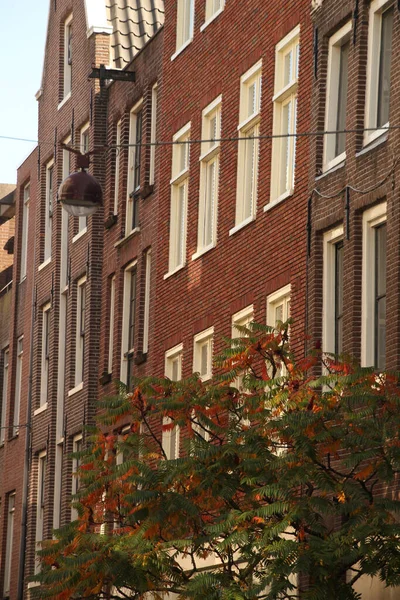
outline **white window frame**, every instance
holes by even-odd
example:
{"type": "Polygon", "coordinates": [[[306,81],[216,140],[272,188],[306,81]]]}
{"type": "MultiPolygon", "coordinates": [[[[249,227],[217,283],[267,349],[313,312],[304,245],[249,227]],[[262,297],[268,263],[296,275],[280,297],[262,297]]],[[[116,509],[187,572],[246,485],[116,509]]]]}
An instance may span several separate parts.
{"type": "MultiPolygon", "coordinates": [[[[133,227],[132,228],[134,204],[135,200],[133,196],[139,193],[141,184],[135,189],[133,189],[134,183],[135,162],[137,154],[142,152],[142,147],[137,148],[136,143],[137,116],[143,109],[143,97],[130,109],[129,123],[129,136],[128,159],[128,168],[127,189],[126,208],[125,231],[125,236],[127,236],[133,232],[141,230],[138,224],[133,227]]],[[[143,111],[142,113],[142,140],[143,138],[143,111]]],[[[142,168],[142,159],[140,162],[140,168],[142,168]]]]}
{"type": "Polygon", "coordinates": [[[23,357],[23,345],[24,337],[22,334],[17,340],[17,348],[16,367],[15,390],[14,403],[13,426],[12,435],[13,437],[17,436],[19,432],[20,416],[21,397],[22,381],[23,357]]]}
{"type": "MultiPolygon", "coordinates": [[[[61,210],[61,250],[60,273],[60,287],[63,292],[68,284],[68,238],[69,216],[66,210],[61,210]]],[[[63,181],[69,176],[71,168],[71,154],[68,150],[64,149],[62,151],[62,179],[63,181]]],[[[72,142],[70,136],[63,141],[63,144],[68,145],[72,142]]]]}
{"type": "Polygon", "coordinates": [[[363,240],[362,271],[362,319],[361,342],[361,365],[364,367],[373,366],[375,361],[374,351],[375,337],[375,308],[374,304],[375,300],[375,228],[387,221],[387,203],[383,202],[365,211],[363,215],[363,230],[362,234],[363,240]]]}
{"type": "Polygon", "coordinates": [[[48,303],[42,307],[42,324],[41,347],[41,368],[40,391],[40,409],[47,407],[49,376],[49,357],[46,353],[46,341],[48,337],[50,344],[49,334],[50,336],[50,318],[51,304],[48,303]]]}
{"type": "Polygon", "coordinates": [[[216,123],[215,141],[202,142],[201,146],[200,167],[200,190],[198,223],[197,250],[191,259],[196,259],[201,255],[216,246],[217,230],[218,198],[220,158],[221,114],[222,95],[220,95],[202,111],[202,139],[207,140],[211,139],[209,130],[210,126],[210,120],[215,117],[216,123]],[[209,197],[209,181],[210,169],[214,164],[214,179],[213,183],[214,197],[213,199],[209,197]],[[211,235],[211,241],[206,243],[206,235],[205,231],[207,216],[210,221],[211,235]]]}
{"type": "Polygon", "coordinates": [[[213,345],[214,327],[211,327],[195,335],[193,339],[193,372],[200,374],[200,378],[202,381],[206,381],[212,378],[213,350],[213,345]],[[207,372],[201,375],[201,352],[204,345],[207,345],[207,372]]]}
{"type": "Polygon", "coordinates": [[[54,187],[56,175],[54,161],[52,158],[46,165],[46,177],[45,200],[45,208],[44,231],[45,234],[44,239],[44,260],[42,264],[44,264],[51,261],[52,247],[52,227],[54,204],[54,187]],[[50,189],[50,170],[52,173],[52,186],[50,189]]]}
{"type": "Polygon", "coordinates": [[[152,256],[152,252],[150,247],[146,252],[145,259],[145,288],[143,329],[143,347],[142,349],[144,354],[148,353],[149,343],[149,335],[150,313],[150,298],[151,278],[152,256]]]}
{"type": "Polygon", "coordinates": [[[159,84],[155,83],[152,88],[151,97],[151,119],[150,142],[151,143],[150,150],[150,157],[149,180],[149,185],[154,185],[155,181],[156,152],[157,130],[158,97],[158,85],[159,84]]]}
{"type": "Polygon", "coordinates": [[[63,77],[63,99],[65,100],[71,95],[72,89],[72,60],[70,60],[69,51],[69,35],[72,25],[73,14],[70,14],[67,18],[64,23],[64,54],[63,77]]]}
{"type": "Polygon", "coordinates": [[[229,235],[231,235],[255,219],[257,204],[258,182],[259,142],[258,138],[260,131],[262,84],[262,60],[260,60],[241,76],[240,81],[240,100],[238,133],[238,137],[242,139],[250,139],[254,137],[254,141],[252,165],[253,169],[250,176],[246,168],[248,161],[248,146],[247,142],[239,140],[238,145],[237,180],[236,206],[235,217],[235,226],[229,231],[229,235]],[[251,197],[250,214],[246,216],[246,196],[247,178],[251,176],[251,197]],[[255,84],[255,104],[254,109],[250,113],[250,108],[248,103],[249,89],[255,84]]]}
{"type": "Polygon", "coordinates": [[[8,598],[10,594],[11,576],[12,558],[15,512],[15,504],[16,496],[15,491],[7,495],[7,525],[6,544],[5,555],[4,578],[4,587],[3,585],[4,597],[8,598]]]}
{"type": "Polygon", "coordinates": [[[273,134],[279,136],[282,132],[282,114],[284,106],[288,103],[292,102],[292,113],[289,131],[291,135],[288,139],[288,162],[284,166],[281,159],[282,149],[282,142],[285,138],[274,138],[272,143],[271,192],[270,202],[263,210],[267,210],[281,201],[292,195],[294,191],[295,169],[296,139],[293,134],[297,132],[297,99],[298,77],[297,69],[299,58],[300,25],[298,25],[276,45],[275,54],[275,83],[273,101],[273,134]],[[293,69],[294,78],[285,86],[283,78],[285,72],[284,65],[285,57],[291,50],[295,53],[293,69]],[[286,165],[289,185],[282,192],[280,185],[282,170],[286,165]]]}
{"type": "Polygon", "coordinates": [[[191,123],[189,122],[173,136],[172,160],[171,197],[170,224],[169,255],[169,272],[163,277],[166,278],[185,266],[186,262],[187,209],[188,205],[189,172],[190,166],[190,143],[189,145],[191,123]],[[186,152],[184,169],[181,169],[180,163],[182,159],[181,152],[186,152]],[[180,189],[184,187],[183,206],[179,206],[180,198],[180,189]],[[182,208],[181,222],[179,223],[176,217],[179,208],[182,208]],[[179,244],[182,255],[182,260],[179,260],[178,247],[179,244]],[[182,142],[182,144],[178,144],[174,142],[182,142]]]}
{"type": "Polygon", "coordinates": [[[120,175],[120,168],[121,146],[122,122],[121,118],[116,125],[116,138],[115,161],[115,168],[114,191],[114,201],[113,214],[116,215],[118,214],[119,197],[120,175]]]}
{"type": "Polygon", "coordinates": [[[117,276],[113,275],[110,281],[110,302],[109,313],[110,317],[109,328],[108,358],[108,373],[111,374],[113,370],[113,362],[114,340],[114,331],[115,309],[115,295],[116,281],[116,277],[117,276]]]}
{"type": "Polygon", "coordinates": [[[176,49],[174,54],[172,55],[171,60],[173,60],[193,41],[194,26],[195,0],[177,0],[177,12],[176,35],[176,49]],[[186,10],[189,10],[188,21],[189,28],[186,37],[185,33],[185,22],[186,10]]]}
{"type": "MultiPolygon", "coordinates": [[[[162,431],[162,444],[167,460],[172,460],[179,457],[180,435],[180,431],[179,426],[175,426],[173,430],[169,431],[162,431]]],[[[176,382],[180,380],[182,376],[182,368],[183,344],[181,343],[165,352],[165,376],[172,380],[173,372],[173,364],[177,359],[178,363],[177,371],[178,370],[176,382]]],[[[172,421],[167,417],[163,417],[163,425],[167,425],[172,421]]]]}
{"type": "MultiPolygon", "coordinates": [[[[38,453],[38,458],[37,463],[38,467],[37,478],[37,494],[36,517],[35,546],[37,550],[40,549],[44,536],[44,520],[45,504],[46,482],[47,458],[46,450],[38,453]]],[[[36,556],[35,565],[35,575],[40,571],[40,560],[36,556]]]]}
{"type": "Polygon", "coordinates": [[[7,400],[8,388],[9,362],[10,356],[9,347],[7,346],[2,349],[2,393],[1,413],[0,428],[0,445],[3,445],[5,440],[6,424],[6,416],[7,400]]]}
{"type": "Polygon", "coordinates": [[[267,312],[267,325],[271,327],[276,327],[275,312],[277,306],[283,304],[283,322],[287,321],[290,316],[290,312],[288,306],[291,300],[291,284],[289,284],[272,293],[267,296],[267,302],[266,306],[267,312]]]}
{"type": "Polygon", "coordinates": [[[86,286],[88,277],[84,276],[77,281],[77,308],[76,325],[75,348],[75,388],[82,383],[83,386],[84,376],[84,357],[86,340],[85,339],[85,335],[82,336],[82,325],[81,321],[82,315],[82,309],[84,309],[85,317],[85,322],[84,326],[87,330],[87,320],[86,316],[87,304],[87,290],[86,286]],[[83,308],[82,305],[83,289],[85,289],[85,305],[83,308]]]}
{"type": "MultiPolygon", "coordinates": [[[[90,123],[88,122],[81,127],[80,132],[80,150],[82,154],[86,154],[90,148],[90,123]],[[85,147],[85,138],[88,141],[87,146],[87,150],[85,147]]],[[[74,236],[73,241],[74,241],[86,233],[87,229],[87,216],[78,216],[78,233],[74,236]]]]}
{"type": "Polygon", "coordinates": [[[344,227],[341,225],[325,233],[323,237],[323,323],[322,344],[323,352],[331,353],[335,353],[335,296],[336,292],[335,285],[335,277],[336,245],[344,239],[344,227]]]}
{"type": "Polygon", "coordinates": [[[130,296],[131,288],[131,280],[130,280],[132,271],[136,270],[136,306],[138,301],[137,292],[137,287],[138,283],[137,276],[137,260],[135,260],[126,267],[124,271],[124,283],[123,302],[122,325],[121,356],[120,380],[127,385],[128,375],[128,362],[127,353],[130,352],[134,353],[135,348],[128,348],[129,344],[129,322],[130,314],[131,294],[130,296]]]}
{"type": "MultiPolygon", "coordinates": [[[[373,0],[370,5],[369,14],[368,39],[367,74],[366,96],[365,103],[365,125],[366,129],[372,129],[377,127],[377,110],[380,58],[381,26],[381,14],[393,4],[393,0],[373,0]]],[[[376,131],[364,131],[364,146],[369,144],[386,132],[389,126],[389,122],[376,131]]]]}
{"type": "MultiPolygon", "coordinates": [[[[76,474],[78,469],[80,465],[80,461],[75,456],[72,460],[72,469],[71,492],[71,496],[73,496],[78,492],[80,485],[80,478],[76,474]]],[[[73,437],[73,454],[82,450],[82,444],[83,438],[81,432],[73,437]]],[[[76,509],[71,505],[71,521],[78,519],[78,513],[76,509]]]]}
{"type": "Polygon", "coordinates": [[[215,0],[206,0],[205,21],[200,27],[200,31],[202,31],[223,12],[225,5],[225,0],[218,0],[219,4],[219,8],[215,8],[214,4],[215,0]]]}
{"type": "Polygon", "coordinates": [[[53,529],[59,529],[61,522],[61,513],[62,491],[63,465],[64,450],[63,437],[62,440],[57,442],[56,447],[55,464],[54,487],[54,496],[53,519],[53,529]]]}
{"type": "MultiPolygon", "coordinates": [[[[232,315],[231,326],[231,335],[232,339],[237,339],[243,337],[241,332],[237,328],[237,326],[246,326],[251,323],[254,319],[254,305],[249,305],[232,315]]],[[[237,376],[233,382],[233,384],[238,390],[243,391],[243,377],[245,373],[242,375],[237,376]]]]}
{"type": "MultiPolygon", "coordinates": [[[[337,122],[339,95],[339,81],[340,73],[341,47],[349,41],[352,29],[352,23],[350,20],[329,39],[328,68],[325,119],[325,131],[336,131],[337,126],[337,122]]],[[[337,134],[332,134],[324,136],[323,172],[327,171],[344,161],[346,158],[346,151],[335,157],[335,151],[337,134]]]]}
{"type": "Polygon", "coordinates": [[[20,275],[20,281],[22,281],[26,278],[27,266],[28,242],[29,220],[30,191],[30,183],[28,183],[24,186],[23,193],[22,218],[21,245],[21,252],[20,275]]]}

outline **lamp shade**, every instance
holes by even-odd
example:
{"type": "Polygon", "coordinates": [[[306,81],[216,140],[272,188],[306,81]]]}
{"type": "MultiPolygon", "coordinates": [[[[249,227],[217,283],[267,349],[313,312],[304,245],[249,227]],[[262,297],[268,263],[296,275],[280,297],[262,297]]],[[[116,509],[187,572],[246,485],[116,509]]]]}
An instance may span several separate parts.
{"type": "Polygon", "coordinates": [[[96,212],[98,208],[102,206],[102,188],[95,178],[84,170],[70,174],[61,184],[58,193],[58,198],[61,204],[70,215],[77,216],[88,216],[96,212]]]}

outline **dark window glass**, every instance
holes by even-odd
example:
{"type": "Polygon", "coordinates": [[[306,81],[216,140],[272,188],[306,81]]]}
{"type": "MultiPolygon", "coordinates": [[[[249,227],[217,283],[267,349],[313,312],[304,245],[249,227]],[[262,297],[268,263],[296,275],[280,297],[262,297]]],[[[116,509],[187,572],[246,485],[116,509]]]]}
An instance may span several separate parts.
{"type": "Polygon", "coordinates": [[[142,111],[139,111],[136,115],[136,134],[135,145],[136,143],[135,152],[134,177],[134,186],[133,190],[135,191],[140,188],[140,181],[141,159],[141,154],[142,132],[142,111]]]}
{"type": "Polygon", "coordinates": [[[341,354],[343,350],[343,241],[341,241],[335,245],[335,354],[341,354]]]}
{"type": "Polygon", "coordinates": [[[379,77],[378,96],[377,119],[377,128],[385,125],[389,120],[390,87],[391,67],[392,41],[393,19],[393,13],[394,11],[393,6],[382,14],[381,29],[380,57],[379,64],[379,77]]]}
{"type": "Polygon", "coordinates": [[[134,348],[135,326],[136,302],[136,269],[133,269],[130,273],[130,286],[129,309],[129,324],[128,341],[127,364],[127,386],[130,391],[132,384],[133,368],[134,348]]]}
{"type": "Polygon", "coordinates": [[[375,345],[374,349],[375,357],[375,366],[382,371],[386,368],[386,223],[375,229],[375,345]]]}
{"type": "MultiPolygon", "coordinates": [[[[348,93],[348,63],[350,43],[349,41],[341,46],[340,53],[339,81],[338,100],[337,120],[336,127],[338,131],[343,131],[346,127],[347,91],[348,93]]],[[[335,156],[340,156],[345,150],[346,133],[338,133],[336,137],[335,156]]]]}

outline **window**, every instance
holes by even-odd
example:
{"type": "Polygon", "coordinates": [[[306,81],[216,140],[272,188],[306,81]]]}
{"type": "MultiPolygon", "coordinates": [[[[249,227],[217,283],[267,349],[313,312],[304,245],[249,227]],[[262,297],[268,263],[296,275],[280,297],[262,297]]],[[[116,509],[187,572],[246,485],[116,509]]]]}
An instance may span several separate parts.
{"type": "Polygon", "coordinates": [[[52,230],[53,204],[53,193],[54,161],[52,161],[46,165],[46,185],[45,208],[44,232],[45,236],[44,243],[44,261],[47,261],[51,259],[52,230]]]}
{"type": "Polygon", "coordinates": [[[194,0],[177,0],[177,21],[176,44],[176,53],[181,50],[189,44],[193,38],[194,22],[194,0]]]}
{"type": "Polygon", "coordinates": [[[63,97],[65,98],[71,93],[72,85],[72,14],[66,20],[64,26],[64,60],[63,97]]]}
{"type": "Polygon", "coordinates": [[[151,274],[151,268],[152,260],[151,249],[146,251],[145,260],[145,298],[144,313],[143,336],[143,352],[145,355],[148,351],[149,341],[150,307],[150,296],[151,274]]]}
{"type": "MultiPolygon", "coordinates": [[[[68,264],[69,260],[68,251],[68,232],[69,216],[66,210],[61,210],[61,250],[60,273],[60,280],[61,288],[63,291],[68,284],[68,264]]],[[[70,159],[71,155],[69,151],[63,148],[62,153],[62,177],[63,181],[67,178],[70,173],[70,159]]],[[[62,143],[67,144],[71,144],[71,138],[69,137],[62,143]]]]}
{"type": "Polygon", "coordinates": [[[362,366],[374,366],[378,369],[384,370],[386,366],[386,244],[386,202],[365,211],[363,218],[363,262],[362,285],[362,366]]]}
{"type": "MultiPolygon", "coordinates": [[[[247,307],[236,313],[232,317],[232,339],[236,339],[240,338],[247,337],[247,334],[240,331],[237,327],[247,327],[253,320],[254,316],[253,305],[247,307]]],[[[237,377],[233,383],[240,391],[244,391],[243,382],[243,374],[237,377]]]]}
{"type": "Polygon", "coordinates": [[[115,162],[115,173],[114,196],[114,207],[113,212],[115,216],[118,212],[119,194],[120,174],[120,170],[121,140],[122,122],[123,121],[119,120],[116,127],[116,139],[115,162]]]}
{"type": "MultiPolygon", "coordinates": [[[[78,455],[72,458],[72,482],[71,489],[72,497],[79,492],[80,486],[80,478],[77,474],[79,470],[81,463],[81,459],[78,455]]],[[[73,438],[73,454],[79,454],[82,450],[82,433],[73,438]]],[[[71,507],[71,521],[76,520],[78,516],[77,510],[73,507],[71,507]]],[[[72,498],[72,502],[74,501],[72,498]]]]}
{"type": "Polygon", "coordinates": [[[204,382],[212,377],[212,366],[213,344],[213,340],[214,328],[212,327],[194,336],[194,350],[193,371],[200,374],[200,377],[204,382]]]}
{"type": "Polygon", "coordinates": [[[8,384],[9,358],[9,348],[2,349],[2,391],[1,404],[0,437],[0,444],[4,444],[5,439],[6,415],[8,384]]]}
{"type": "Polygon", "coordinates": [[[158,86],[156,82],[152,89],[151,121],[151,136],[150,140],[151,144],[150,149],[150,159],[149,182],[150,185],[154,185],[155,179],[155,164],[156,146],[155,144],[157,140],[157,117],[158,95],[158,86]]]}
{"type": "Polygon", "coordinates": [[[205,22],[200,29],[202,30],[215,18],[223,11],[225,0],[206,0],[206,7],[205,22]]]}
{"type": "MultiPolygon", "coordinates": [[[[89,152],[90,144],[90,124],[86,123],[82,128],[80,132],[80,150],[82,154],[86,154],[89,152]]],[[[80,216],[78,219],[78,233],[85,233],[87,226],[87,216],[80,216]]]]}
{"type": "Polygon", "coordinates": [[[41,361],[41,376],[40,399],[40,407],[47,406],[48,390],[49,368],[50,344],[50,304],[46,304],[42,309],[42,338],[41,361]]]}
{"type": "Polygon", "coordinates": [[[113,361],[114,339],[114,330],[115,308],[115,284],[116,280],[115,276],[112,276],[110,284],[110,298],[109,313],[110,317],[109,328],[109,337],[108,360],[108,373],[112,373],[113,367],[113,361]]]}
{"type": "Polygon", "coordinates": [[[343,247],[343,227],[340,226],[324,234],[323,245],[324,250],[323,259],[323,351],[338,354],[343,353],[343,247]]]}
{"type": "MultiPolygon", "coordinates": [[[[332,36],[329,41],[328,72],[326,104],[325,130],[338,132],[343,131],[346,127],[347,98],[348,86],[348,67],[350,44],[351,27],[351,22],[349,22],[332,36]]],[[[341,162],[345,159],[345,151],[346,133],[334,133],[325,136],[324,155],[324,170],[328,170],[341,162]]]]}
{"type": "MultiPolygon", "coordinates": [[[[37,497],[36,520],[36,533],[35,537],[36,547],[39,551],[44,535],[44,518],[46,486],[46,452],[40,452],[38,456],[38,480],[37,497]]],[[[37,559],[35,563],[35,573],[40,572],[40,561],[37,559]]]]}
{"type": "Polygon", "coordinates": [[[57,442],[55,450],[55,459],[54,482],[54,496],[53,519],[53,529],[57,529],[60,528],[61,522],[62,486],[63,475],[64,469],[63,470],[64,458],[64,446],[63,442],[57,442]]]}
{"type": "Polygon", "coordinates": [[[128,168],[128,183],[127,188],[128,192],[126,218],[126,235],[139,227],[139,193],[141,185],[141,170],[142,140],[143,100],[134,106],[130,113],[129,145],[128,168]]]}
{"type": "Polygon", "coordinates": [[[274,327],[281,322],[286,322],[290,317],[290,296],[291,288],[290,284],[277,291],[267,297],[267,325],[274,327]]]}
{"type": "Polygon", "coordinates": [[[187,218],[188,189],[189,181],[189,155],[190,123],[188,123],[173,137],[173,141],[172,158],[171,200],[170,231],[169,258],[169,274],[184,266],[186,259],[186,240],[187,218]]]}
{"type": "Polygon", "coordinates": [[[216,232],[218,189],[219,167],[221,116],[221,95],[203,111],[202,118],[202,139],[207,141],[201,143],[200,190],[198,233],[197,252],[194,256],[194,258],[199,254],[215,246],[216,242],[216,232]]]}
{"type": "Polygon", "coordinates": [[[255,218],[257,194],[259,142],[257,138],[259,131],[261,103],[261,69],[262,65],[261,60],[241,77],[240,86],[240,122],[238,127],[239,137],[244,139],[238,142],[237,196],[236,205],[236,214],[235,227],[230,231],[230,235],[238,229],[255,218]]]}
{"type": "MultiPolygon", "coordinates": [[[[179,381],[182,376],[182,363],[183,345],[179,344],[166,352],[165,357],[165,375],[172,381],[179,381]]],[[[162,431],[162,445],[167,459],[172,460],[179,457],[179,452],[180,434],[179,427],[175,426],[174,428],[167,431],[162,431]]],[[[163,420],[163,426],[170,425],[172,421],[167,416],[163,420]]]]}
{"type": "Polygon", "coordinates": [[[20,277],[21,282],[26,277],[27,259],[28,232],[29,222],[29,213],[30,191],[30,185],[28,184],[24,187],[23,196],[22,225],[21,252],[20,277]]]}
{"type": "Polygon", "coordinates": [[[75,387],[83,382],[84,374],[85,352],[85,324],[86,320],[85,316],[86,308],[86,276],[77,282],[77,316],[76,341],[75,364],[75,387]]]}
{"type": "Polygon", "coordinates": [[[16,369],[15,392],[14,406],[13,421],[13,426],[12,435],[15,436],[17,435],[19,430],[18,426],[20,422],[20,414],[21,394],[22,376],[23,354],[23,335],[17,341],[17,360],[16,369]]]}
{"type": "Polygon", "coordinates": [[[128,266],[125,271],[124,282],[123,317],[122,346],[122,356],[121,379],[126,385],[128,390],[131,390],[133,373],[135,342],[136,312],[136,308],[137,294],[136,289],[137,285],[137,268],[135,262],[128,266]]]}
{"type": "Polygon", "coordinates": [[[300,29],[298,26],[290,33],[276,46],[275,67],[275,93],[273,98],[274,108],[273,134],[280,137],[274,139],[272,146],[272,157],[271,202],[282,200],[293,193],[295,173],[295,156],[296,142],[295,138],[297,115],[297,93],[299,62],[299,37],[300,29]]]}
{"type": "Polygon", "coordinates": [[[365,131],[364,141],[366,145],[381,135],[389,123],[390,92],[391,82],[391,69],[392,39],[394,8],[393,3],[386,0],[373,0],[370,6],[369,21],[367,87],[366,106],[366,129],[378,129],[374,131],[365,131]]]}
{"type": "Polygon", "coordinates": [[[6,548],[5,560],[4,575],[4,597],[8,598],[10,594],[11,573],[12,561],[13,537],[14,529],[15,507],[15,493],[8,494],[7,521],[6,548]]]}

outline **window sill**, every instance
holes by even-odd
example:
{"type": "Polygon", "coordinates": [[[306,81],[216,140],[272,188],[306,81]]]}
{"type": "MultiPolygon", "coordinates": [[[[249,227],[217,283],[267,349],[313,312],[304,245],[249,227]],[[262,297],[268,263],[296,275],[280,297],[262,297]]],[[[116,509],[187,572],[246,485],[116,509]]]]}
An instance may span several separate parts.
{"type": "Polygon", "coordinates": [[[141,232],[140,227],[136,227],[126,236],[114,244],[114,248],[118,248],[124,245],[125,244],[137,234],[141,232]]]}
{"type": "Polygon", "coordinates": [[[224,6],[223,6],[215,12],[207,21],[206,20],[202,26],[201,24],[200,30],[201,32],[205,30],[208,26],[211,23],[223,12],[224,8],[224,6]]]}
{"type": "Polygon", "coordinates": [[[46,267],[47,265],[51,263],[51,257],[48,257],[44,262],[39,265],[38,270],[39,271],[40,271],[46,267]]]}
{"type": "Polygon", "coordinates": [[[229,236],[233,235],[255,220],[256,216],[254,215],[252,215],[240,223],[236,225],[230,230],[229,231],[229,236]]]}
{"type": "Polygon", "coordinates": [[[34,416],[38,415],[45,411],[48,407],[48,403],[47,402],[34,411],[34,416]]]}
{"type": "Polygon", "coordinates": [[[216,247],[216,244],[212,244],[197,251],[192,256],[192,260],[195,260],[200,257],[207,253],[211,250],[216,247]]]}
{"type": "Polygon", "coordinates": [[[360,157],[366,154],[370,151],[378,147],[386,142],[388,138],[388,132],[386,131],[382,133],[381,134],[381,135],[363,147],[363,149],[356,153],[356,158],[360,157]]]}
{"type": "Polygon", "coordinates": [[[19,285],[20,283],[20,285],[26,281],[27,276],[25,274],[20,280],[19,285]]]}
{"type": "Polygon", "coordinates": [[[87,233],[87,227],[85,227],[77,233],[72,239],[72,243],[76,242],[79,239],[85,234],[87,233]]]}
{"type": "Polygon", "coordinates": [[[72,389],[68,391],[68,397],[70,397],[77,393],[83,389],[83,382],[81,382],[72,389]]]}
{"type": "Polygon", "coordinates": [[[57,106],[57,110],[60,110],[67,102],[71,97],[71,91],[70,91],[57,106]]]}
{"type": "Polygon", "coordinates": [[[315,181],[319,181],[323,179],[327,176],[341,169],[345,166],[345,160],[342,160],[342,161],[335,165],[330,167],[325,170],[319,175],[315,176],[315,181]]]}
{"type": "Polygon", "coordinates": [[[344,152],[324,164],[322,170],[323,174],[332,170],[339,165],[341,166],[345,163],[346,157],[346,152],[344,152]]]}
{"type": "Polygon", "coordinates": [[[364,137],[364,147],[366,147],[373,143],[376,140],[380,138],[384,135],[388,133],[389,122],[387,122],[387,123],[378,129],[370,131],[366,131],[364,137]]]}
{"type": "Polygon", "coordinates": [[[164,280],[168,279],[170,277],[184,268],[185,264],[181,264],[183,265],[180,265],[171,271],[170,271],[164,275],[164,280]]]}
{"type": "Polygon", "coordinates": [[[271,201],[271,202],[264,206],[264,212],[268,212],[268,211],[273,209],[274,207],[278,205],[286,199],[292,196],[295,190],[291,189],[282,194],[277,198],[271,201]]]}
{"type": "Polygon", "coordinates": [[[180,54],[191,44],[193,40],[193,36],[192,36],[178,49],[175,52],[171,57],[171,61],[175,60],[176,57],[180,54]]]}

